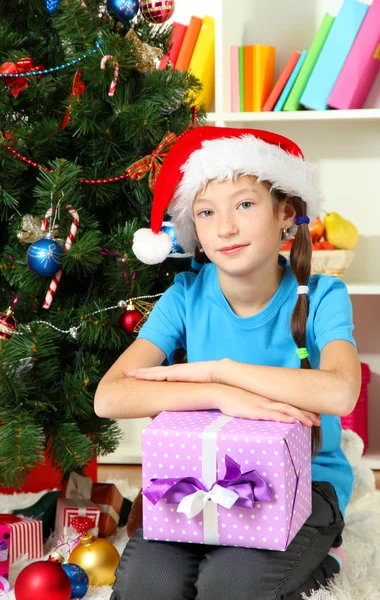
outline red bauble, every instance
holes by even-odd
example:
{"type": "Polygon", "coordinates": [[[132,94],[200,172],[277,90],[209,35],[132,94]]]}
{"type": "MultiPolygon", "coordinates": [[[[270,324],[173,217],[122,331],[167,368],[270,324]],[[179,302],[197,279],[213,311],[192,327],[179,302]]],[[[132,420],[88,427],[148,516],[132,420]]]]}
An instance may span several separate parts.
{"type": "Polygon", "coordinates": [[[13,317],[13,311],[10,307],[5,313],[0,313],[0,339],[8,339],[15,335],[18,324],[17,320],[13,317]]]}
{"type": "Polygon", "coordinates": [[[137,310],[133,304],[128,304],[126,311],[121,316],[119,322],[121,328],[125,331],[130,334],[134,333],[134,329],[141,320],[143,315],[137,310]]]}
{"type": "Polygon", "coordinates": [[[29,565],[21,571],[16,580],[15,587],[15,594],[16,600],[69,600],[72,592],[70,579],[58,562],[49,561],[38,561],[29,565]]]}
{"type": "Polygon", "coordinates": [[[145,20],[151,23],[155,23],[156,24],[165,22],[173,15],[175,8],[175,0],[140,0],[140,11],[145,20]]]}

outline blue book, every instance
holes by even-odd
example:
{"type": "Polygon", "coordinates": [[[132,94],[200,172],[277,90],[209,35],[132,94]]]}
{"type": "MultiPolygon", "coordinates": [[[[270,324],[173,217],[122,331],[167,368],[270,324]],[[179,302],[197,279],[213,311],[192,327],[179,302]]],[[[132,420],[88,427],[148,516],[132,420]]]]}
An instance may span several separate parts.
{"type": "Polygon", "coordinates": [[[336,17],[299,102],[305,107],[316,110],[324,110],[328,109],[327,102],[335,83],[342,68],[358,33],[365,16],[368,10],[369,6],[356,0],[344,0],[339,12],[336,17]]]}
{"type": "Polygon", "coordinates": [[[283,111],[282,110],[300,71],[307,56],[308,52],[307,50],[303,50],[289,78],[275,106],[273,110],[275,112],[283,111]]]}

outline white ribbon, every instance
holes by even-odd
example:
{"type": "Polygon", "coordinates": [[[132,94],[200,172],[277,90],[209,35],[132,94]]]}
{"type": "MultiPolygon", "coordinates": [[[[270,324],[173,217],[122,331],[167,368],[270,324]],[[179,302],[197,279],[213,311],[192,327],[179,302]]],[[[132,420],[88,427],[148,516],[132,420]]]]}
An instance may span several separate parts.
{"type": "Polygon", "coordinates": [[[67,484],[65,497],[68,498],[77,500],[80,499],[87,500],[91,498],[92,488],[92,479],[87,477],[82,476],[75,472],[71,472],[70,476],[67,484]]]}
{"type": "Polygon", "coordinates": [[[203,510],[209,500],[226,508],[230,509],[239,497],[237,493],[232,490],[224,488],[217,484],[208,492],[200,490],[183,498],[180,503],[176,511],[185,513],[187,518],[190,519],[194,517],[203,510]]]}

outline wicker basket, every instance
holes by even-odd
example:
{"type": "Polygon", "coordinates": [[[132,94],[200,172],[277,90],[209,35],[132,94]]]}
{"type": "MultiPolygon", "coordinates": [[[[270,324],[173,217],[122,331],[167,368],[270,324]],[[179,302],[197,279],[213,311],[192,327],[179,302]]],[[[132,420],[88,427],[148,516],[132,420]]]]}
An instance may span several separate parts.
{"type": "Polygon", "coordinates": [[[355,409],[348,415],[341,418],[342,428],[351,430],[358,434],[362,439],[364,443],[364,450],[366,450],[368,446],[368,400],[367,387],[371,378],[371,372],[368,364],[364,363],[361,363],[362,377],[361,391],[355,409]]]}
{"type": "MultiPolygon", "coordinates": [[[[333,275],[342,278],[345,271],[351,263],[354,257],[355,252],[348,250],[317,250],[312,252],[311,274],[322,274],[333,275]]],[[[280,251],[280,253],[288,259],[290,255],[289,251],[280,251]]]]}

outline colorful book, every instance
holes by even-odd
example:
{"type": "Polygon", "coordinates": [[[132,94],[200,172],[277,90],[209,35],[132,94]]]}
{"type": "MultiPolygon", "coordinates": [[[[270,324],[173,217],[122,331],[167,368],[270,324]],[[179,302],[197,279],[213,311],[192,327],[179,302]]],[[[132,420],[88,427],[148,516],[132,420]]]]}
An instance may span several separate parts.
{"type": "Polygon", "coordinates": [[[231,112],[240,112],[240,100],[239,77],[239,57],[238,46],[234,45],[230,47],[231,71],[231,112]]]}
{"type": "Polygon", "coordinates": [[[356,0],[344,0],[344,1],[336,17],[314,67],[300,100],[300,103],[307,108],[315,110],[326,110],[328,107],[327,102],[335,83],[349,53],[365,17],[368,10],[368,6],[356,0]]]}
{"type": "Polygon", "coordinates": [[[334,17],[327,13],[326,13],[320,25],[308,52],[305,62],[304,62],[286,102],[283,108],[284,111],[295,111],[300,109],[300,99],[306,86],[308,80],[314,67],[335,19],[334,17]]]}
{"type": "Polygon", "coordinates": [[[244,112],[244,89],[245,85],[244,78],[244,48],[243,46],[239,46],[238,50],[239,60],[239,80],[240,112],[244,112]]]}
{"type": "Polygon", "coordinates": [[[175,66],[176,70],[184,71],[188,70],[198,37],[202,24],[202,19],[198,17],[192,16],[184,36],[175,66]]]}
{"type": "Polygon", "coordinates": [[[253,51],[252,65],[253,69],[253,105],[252,110],[256,112],[261,112],[264,104],[269,95],[274,83],[275,60],[276,52],[275,47],[261,44],[253,44],[253,51]]]}
{"type": "Polygon", "coordinates": [[[380,108],[380,70],[379,68],[378,74],[372,87],[363,106],[363,108],[380,108]]]}
{"type": "Polygon", "coordinates": [[[372,6],[370,6],[344,65],[337,79],[327,102],[330,107],[340,109],[355,109],[362,108],[380,70],[380,0],[373,0],[372,6]]]}
{"type": "Polygon", "coordinates": [[[303,50],[283,90],[274,108],[274,112],[282,111],[285,104],[301,70],[304,64],[308,54],[308,50],[303,50]]]}
{"type": "Polygon", "coordinates": [[[247,45],[243,47],[244,49],[244,112],[253,112],[253,45],[247,45]]]}
{"type": "Polygon", "coordinates": [[[172,39],[171,37],[170,49],[168,54],[164,55],[161,60],[159,66],[159,70],[164,70],[169,60],[173,67],[176,63],[183,40],[185,34],[188,26],[177,22],[173,22],[172,39]]]}
{"type": "Polygon", "coordinates": [[[202,24],[190,63],[189,67],[189,71],[201,81],[202,85],[202,91],[194,98],[194,102],[198,105],[204,105],[206,111],[210,111],[212,105],[214,100],[214,86],[215,60],[214,56],[215,52],[215,35],[214,18],[205,15],[202,24]]]}
{"type": "Polygon", "coordinates": [[[286,84],[298,61],[301,55],[301,51],[294,51],[291,56],[280,75],[265,103],[262,110],[265,112],[268,111],[272,111],[280,96],[286,84]]]}

